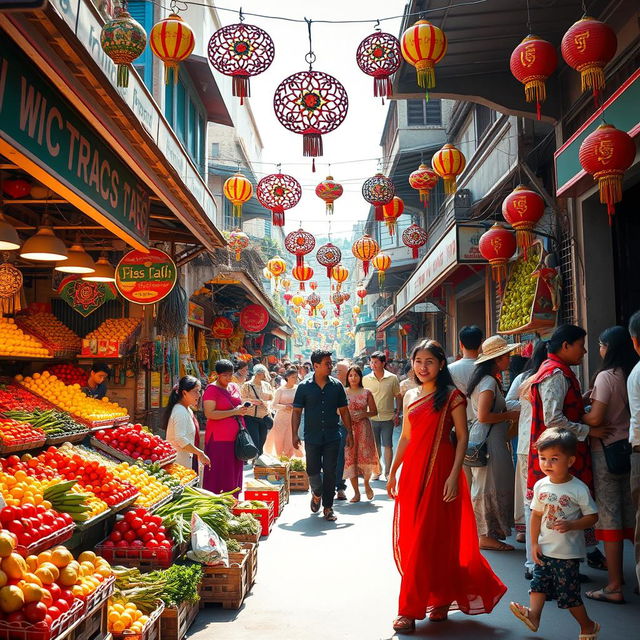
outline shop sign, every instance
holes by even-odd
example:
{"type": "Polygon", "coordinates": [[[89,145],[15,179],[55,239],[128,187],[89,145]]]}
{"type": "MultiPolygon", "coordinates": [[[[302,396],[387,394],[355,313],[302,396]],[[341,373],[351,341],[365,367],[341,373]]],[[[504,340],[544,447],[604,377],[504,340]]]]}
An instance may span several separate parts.
{"type": "Polygon", "coordinates": [[[171,291],[175,285],[177,278],[177,268],[170,256],[158,249],[153,248],[147,253],[135,250],[128,252],[121,260],[116,268],[116,286],[121,295],[126,299],[137,304],[153,304],[165,298],[171,291]]]}
{"type": "Polygon", "coordinates": [[[451,266],[455,265],[457,258],[457,230],[455,225],[445,235],[420,264],[414,273],[396,295],[395,304],[398,315],[418,297],[427,293],[437,279],[445,273],[451,266]]]}
{"type": "Polygon", "coordinates": [[[187,317],[189,323],[200,327],[205,328],[205,311],[204,307],[194,302],[189,301],[188,306],[188,319],[187,317]]]}
{"type": "Polygon", "coordinates": [[[458,225],[457,230],[458,234],[457,239],[457,261],[460,263],[482,263],[486,264],[486,260],[483,259],[479,250],[479,245],[480,237],[488,228],[482,225],[458,225]]]}
{"type": "Polygon", "coordinates": [[[246,332],[255,333],[262,331],[267,325],[269,321],[269,313],[262,305],[252,304],[243,308],[240,314],[240,325],[246,332]]]}
{"type": "Polygon", "coordinates": [[[223,316],[215,317],[212,323],[211,331],[214,338],[219,339],[228,339],[233,335],[234,331],[234,326],[231,320],[223,316]]]}
{"type": "Polygon", "coordinates": [[[84,119],[6,36],[0,40],[0,136],[57,179],[143,245],[148,245],[149,195],[137,178],[84,119]]]}
{"type": "Polygon", "coordinates": [[[99,308],[108,301],[117,299],[117,291],[115,287],[112,283],[100,283],[83,281],[81,275],[71,275],[63,278],[60,282],[57,291],[61,298],[75,311],[84,317],[88,316],[99,308]]]}
{"type": "Polygon", "coordinates": [[[377,323],[379,326],[381,325],[393,317],[394,313],[395,305],[391,304],[382,311],[377,318],[377,323]]]}

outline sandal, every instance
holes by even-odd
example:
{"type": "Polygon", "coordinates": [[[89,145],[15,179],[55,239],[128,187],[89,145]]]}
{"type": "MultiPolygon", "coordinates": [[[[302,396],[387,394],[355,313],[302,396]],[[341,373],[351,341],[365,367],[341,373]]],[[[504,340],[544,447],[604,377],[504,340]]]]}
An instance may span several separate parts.
{"type": "Polygon", "coordinates": [[[608,590],[606,585],[599,589],[585,592],[585,596],[588,598],[597,601],[620,605],[626,603],[624,596],[618,599],[606,597],[612,595],[622,595],[623,593],[621,589],[617,590],[608,590]]]}
{"type": "Polygon", "coordinates": [[[579,634],[578,640],[597,640],[599,633],[601,629],[600,624],[594,621],[593,623],[594,625],[592,633],[583,634],[579,634]]]}
{"type": "Polygon", "coordinates": [[[429,615],[429,620],[432,622],[440,622],[447,621],[448,617],[449,606],[444,606],[442,607],[435,607],[429,615]]]}
{"type": "Polygon", "coordinates": [[[360,494],[356,494],[350,501],[350,503],[356,503],[360,502],[360,494]]]}
{"type": "Polygon", "coordinates": [[[371,501],[372,500],[374,499],[374,493],[373,489],[369,486],[370,487],[367,487],[365,491],[367,499],[371,501]]]}
{"type": "Polygon", "coordinates": [[[325,520],[330,521],[334,521],[338,520],[332,508],[325,508],[323,513],[324,517],[325,520]]]}
{"type": "Polygon", "coordinates": [[[502,542],[498,542],[497,546],[480,546],[480,550],[503,551],[512,551],[516,549],[513,546],[502,542]]]}
{"type": "Polygon", "coordinates": [[[404,616],[397,616],[393,623],[393,631],[400,633],[410,633],[415,631],[415,620],[411,618],[404,616]]]}
{"type": "Polygon", "coordinates": [[[319,511],[321,504],[321,496],[316,496],[312,492],[311,496],[310,509],[312,513],[316,513],[319,511]]]}
{"type": "Polygon", "coordinates": [[[601,553],[599,549],[595,549],[595,550],[587,554],[587,563],[589,567],[593,568],[598,570],[607,571],[607,564],[605,556],[601,553]]]}
{"type": "Polygon", "coordinates": [[[529,628],[532,632],[537,632],[539,626],[533,623],[529,616],[530,612],[530,608],[515,602],[511,602],[509,606],[511,612],[529,628]]]}

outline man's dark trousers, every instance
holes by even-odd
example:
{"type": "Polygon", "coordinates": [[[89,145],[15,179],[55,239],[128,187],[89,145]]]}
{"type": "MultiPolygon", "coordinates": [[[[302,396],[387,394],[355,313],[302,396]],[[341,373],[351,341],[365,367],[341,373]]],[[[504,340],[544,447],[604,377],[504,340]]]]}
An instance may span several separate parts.
{"type": "Polygon", "coordinates": [[[336,471],[339,452],[341,443],[341,438],[336,440],[322,444],[312,444],[305,441],[306,461],[307,471],[312,492],[316,496],[322,496],[322,506],[325,508],[332,508],[334,500],[336,481],[336,471]]]}
{"type": "Polygon", "coordinates": [[[345,459],[345,455],[344,455],[347,431],[341,422],[339,428],[341,438],[336,469],[336,483],[335,487],[336,491],[346,491],[347,486],[345,481],[343,478],[345,459]]]}

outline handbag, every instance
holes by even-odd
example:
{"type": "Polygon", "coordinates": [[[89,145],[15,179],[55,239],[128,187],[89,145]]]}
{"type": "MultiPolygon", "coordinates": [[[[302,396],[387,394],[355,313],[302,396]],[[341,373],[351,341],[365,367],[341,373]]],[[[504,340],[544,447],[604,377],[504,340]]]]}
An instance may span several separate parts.
{"type": "Polygon", "coordinates": [[[237,459],[245,462],[255,458],[260,454],[245,426],[236,416],[239,425],[239,429],[234,442],[234,452],[237,459]]]}
{"type": "MultiPolygon", "coordinates": [[[[485,437],[480,442],[470,442],[466,448],[463,464],[468,467],[483,467],[487,466],[488,460],[488,439],[494,425],[492,423],[488,429],[485,437]]],[[[492,408],[492,412],[495,412],[495,406],[497,398],[497,394],[494,398],[494,403],[492,408]]],[[[470,434],[472,430],[470,427],[470,434]]]]}
{"type": "MultiPolygon", "coordinates": [[[[272,428],[274,423],[272,414],[269,412],[261,419],[265,427],[269,430],[272,428]]],[[[260,400],[260,398],[254,385],[250,384],[251,387],[257,399],[260,400]]],[[[257,418],[257,408],[256,406],[255,411],[254,419],[260,420],[260,418],[257,418]]]]}
{"type": "Polygon", "coordinates": [[[622,439],[607,445],[602,441],[603,450],[606,464],[609,472],[615,475],[622,475],[630,473],[631,467],[631,459],[632,447],[630,442],[626,439],[622,439]]]}

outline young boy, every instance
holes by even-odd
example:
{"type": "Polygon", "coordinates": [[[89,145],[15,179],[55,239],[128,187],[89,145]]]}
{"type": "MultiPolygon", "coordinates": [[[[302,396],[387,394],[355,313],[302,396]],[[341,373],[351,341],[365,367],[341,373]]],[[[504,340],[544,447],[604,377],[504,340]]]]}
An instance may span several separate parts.
{"type": "Polygon", "coordinates": [[[568,472],[574,462],[577,440],[576,436],[568,430],[548,427],[536,442],[540,467],[545,477],[534,484],[534,495],[531,505],[531,528],[532,554],[535,564],[530,589],[530,602],[529,607],[513,602],[509,603],[511,612],[534,632],[538,630],[545,599],[557,599],[558,608],[568,609],[580,625],[579,640],[597,640],[600,625],[589,618],[580,595],[579,565],[586,552],[583,530],[592,527],[598,519],[597,508],[587,486],[568,472]]]}

